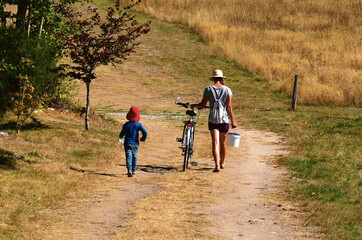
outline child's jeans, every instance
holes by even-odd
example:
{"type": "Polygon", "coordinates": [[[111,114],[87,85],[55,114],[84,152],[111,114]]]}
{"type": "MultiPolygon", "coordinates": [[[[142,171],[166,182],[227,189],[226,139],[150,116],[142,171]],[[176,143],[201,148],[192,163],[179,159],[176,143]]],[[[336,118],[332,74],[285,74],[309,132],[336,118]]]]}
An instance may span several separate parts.
{"type": "Polygon", "coordinates": [[[124,148],[125,148],[126,162],[127,167],[128,171],[133,173],[136,171],[137,163],[137,155],[139,146],[137,145],[125,145],[124,148]]]}

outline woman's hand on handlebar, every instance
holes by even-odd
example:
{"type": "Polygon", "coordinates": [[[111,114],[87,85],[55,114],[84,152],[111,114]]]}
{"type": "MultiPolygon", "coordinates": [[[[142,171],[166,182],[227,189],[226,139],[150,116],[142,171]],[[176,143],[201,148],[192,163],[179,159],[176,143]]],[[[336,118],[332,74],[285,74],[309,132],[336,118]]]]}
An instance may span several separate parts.
{"type": "Polygon", "coordinates": [[[197,104],[192,104],[192,106],[197,108],[200,109],[205,108],[209,108],[205,105],[207,105],[208,99],[206,96],[203,96],[203,98],[201,102],[197,104]]]}
{"type": "Polygon", "coordinates": [[[191,104],[191,108],[193,109],[196,108],[200,110],[200,109],[207,108],[211,108],[208,106],[199,106],[202,104],[191,104]]]}

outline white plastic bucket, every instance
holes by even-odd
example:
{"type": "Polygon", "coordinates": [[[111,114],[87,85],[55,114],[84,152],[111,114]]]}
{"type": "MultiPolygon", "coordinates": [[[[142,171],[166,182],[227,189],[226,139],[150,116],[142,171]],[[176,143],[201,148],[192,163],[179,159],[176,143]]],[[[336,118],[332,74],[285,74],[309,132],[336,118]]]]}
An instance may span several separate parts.
{"type": "Polygon", "coordinates": [[[239,147],[240,139],[240,134],[231,132],[229,132],[227,136],[227,146],[238,147],[239,147]]]}

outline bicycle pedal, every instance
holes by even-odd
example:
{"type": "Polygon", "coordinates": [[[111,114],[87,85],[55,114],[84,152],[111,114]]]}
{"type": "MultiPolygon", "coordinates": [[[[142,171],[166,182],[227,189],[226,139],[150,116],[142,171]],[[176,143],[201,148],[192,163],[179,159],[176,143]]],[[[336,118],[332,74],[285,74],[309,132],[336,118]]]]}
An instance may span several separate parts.
{"type": "Polygon", "coordinates": [[[176,138],[176,142],[182,142],[182,138],[176,138]]]}
{"type": "Polygon", "coordinates": [[[191,165],[194,166],[198,166],[198,162],[193,161],[192,163],[191,161],[191,165]]]}

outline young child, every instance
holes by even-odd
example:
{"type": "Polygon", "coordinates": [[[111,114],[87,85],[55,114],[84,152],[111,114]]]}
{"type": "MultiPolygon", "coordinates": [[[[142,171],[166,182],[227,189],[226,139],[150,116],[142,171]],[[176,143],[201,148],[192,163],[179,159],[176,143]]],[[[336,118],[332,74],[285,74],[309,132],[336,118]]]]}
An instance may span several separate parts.
{"type": "Polygon", "coordinates": [[[130,108],[130,109],[126,117],[129,121],[123,125],[122,131],[120,133],[119,138],[121,139],[125,136],[124,145],[125,152],[126,158],[126,162],[128,173],[128,177],[132,177],[135,173],[137,165],[137,156],[139,145],[139,131],[143,132],[140,141],[143,142],[147,139],[147,132],[140,122],[139,123],[140,117],[139,108],[134,106],[130,108]]]}

